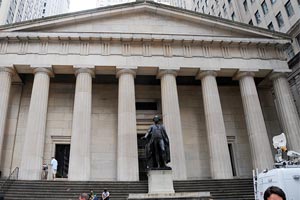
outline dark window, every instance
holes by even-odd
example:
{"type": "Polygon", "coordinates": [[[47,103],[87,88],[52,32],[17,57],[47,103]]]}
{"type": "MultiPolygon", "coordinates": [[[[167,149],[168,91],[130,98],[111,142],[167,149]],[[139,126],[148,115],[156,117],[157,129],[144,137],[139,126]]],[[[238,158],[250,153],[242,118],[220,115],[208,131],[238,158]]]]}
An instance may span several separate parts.
{"type": "Polygon", "coordinates": [[[267,5],[265,1],[263,1],[261,5],[263,12],[265,15],[268,13],[268,9],[267,5]]]}
{"type": "Polygon", "coordinates": [[[232,20],[235,21],[235,13],[233,12],[231,16],[232,20]]]}
{"type": "Polygon", "coordinates": [[[231,2],[231,0],[228,0],[229,5],[231,2]]]}
{"type": "Polygon", "coordinates": [[[272,31],[274,31],[274,27],[272,22],[270,22],[268,26],[268,29],[272,31]]]}
{"type": "Polygon", "coordinates": [[[283,18],[281,12],[279,12],[276,16],[276,18],[279,28],[283,26],[284,24],[283,18]]]}
{"type": "Polygon", "coordinates": [[[158,109],[157,102],[136,102],[136,110],[156,110],[158,109]]]}
{"type": "Polygon", "coordinates": [[[297,1],[300,6],[300,0],[297,0],[297,1]]]}
{"type": "Polygon", "coordinates": [[[219,12],[218,17],[221,17],[221,12],[219,12]]]}
{"type": "Polygon", "coordinates": [[[285,4],[285,7],[288,17],[290,17],[294,15],[294,11],[291,3],[290,0],[285,4]]]}
{"type": "Polygon", "coordinates": [[[276,0],[270,0],[271,4],[275,4],[276,2],[276,0]]]}
{"type": "Polygon", "coordinates": [[[257,24],[260,24],[261,22],[261,18],[259,12],[260,11],[256,11],[255,16],[257,24]]]}
{"type": "Polygon", "coordinates": [[[296,38],[299,44],[300,44],[300,34],[296,36],[296,38]]]}
{"type": "Polygon", "coordinates": [[[248,23],[249,25],[253,25],[253,23],[252,18],[248,23]]]}
{"type": "Polygon", "coordinates": [[[289,59],[293,58],[295,55],[295,53],[293,49],[292,45],[288,45],[290,46],[286,49],[286,52],[288,56],[289,59]]]}
{"type": "Polygon", "coordinates": [[[244,0],[243,4],[245,12],[246,11],[247,12],[248,11],[248,7],[247,0],[244,0]]]}
{"type": "Polygon", "coordinates": [[[222,7],[225,15],[227,14],[226,5],[224,3],[222,7]]]}

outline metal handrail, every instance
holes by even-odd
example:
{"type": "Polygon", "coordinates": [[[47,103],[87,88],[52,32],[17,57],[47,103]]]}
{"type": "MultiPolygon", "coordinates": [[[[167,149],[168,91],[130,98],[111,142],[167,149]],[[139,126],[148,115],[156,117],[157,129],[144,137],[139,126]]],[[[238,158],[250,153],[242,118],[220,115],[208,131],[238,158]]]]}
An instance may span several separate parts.
{"type": "Polygon", "coordinates": [[[19,171],[19,167],[16,167],[10,174],[6,180],[1,184],[0,189],[0,194],[2,194],[2,196],[11,185],[15,180],[18,180],[19,171]]]}

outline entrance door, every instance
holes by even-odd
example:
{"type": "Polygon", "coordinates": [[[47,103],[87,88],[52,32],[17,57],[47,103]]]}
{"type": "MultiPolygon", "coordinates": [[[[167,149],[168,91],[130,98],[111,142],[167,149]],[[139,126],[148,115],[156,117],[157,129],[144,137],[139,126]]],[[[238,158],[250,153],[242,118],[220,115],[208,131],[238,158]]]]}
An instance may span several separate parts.
{"type": "Polygon", "coordinates": [[[232,169],[233,176],[237,176],[236,168],[235,164],[235,160],[234,155],[233,145],[232,143],[228,143],[228,147],[230,156],[230,158],[232,169]]]}
{"type": "Polygon", "coordinates": [[[70,144],[56,144],[55,149],[55,157],[58,162],[57,177],[58,178],[68,178],[68,172],[69,162],[70,148],[70,144]]]}
{"type": "Polygon", "coordinates": [[[160,105],[157,100],[153,99],[148,99],[144,100],[138,99],[136,101],[136,109],[137,117],[136,115],[137,125],[138,152],[139,172],[139,179],[142,180],[146,180],[148,179],[147,172],[147,167],[146,169],[147,164],[146,160],[145,149],[146,140],[141,140],[141,136],[142,138],[146,133],[148,129],[153,122],[152,120],[155,115],[160,115],[161,112],[160,105]]]}
{"type": "Polygon", "coordinates": [[[145,148],[146,140],[142,140],[141,138],[145,135],[139,134],[137,135],[138,143],[138,155],[139,171],[139,179],[142,180],[148,180],[146,167],[147,165],[145,153],[145,148]]]}

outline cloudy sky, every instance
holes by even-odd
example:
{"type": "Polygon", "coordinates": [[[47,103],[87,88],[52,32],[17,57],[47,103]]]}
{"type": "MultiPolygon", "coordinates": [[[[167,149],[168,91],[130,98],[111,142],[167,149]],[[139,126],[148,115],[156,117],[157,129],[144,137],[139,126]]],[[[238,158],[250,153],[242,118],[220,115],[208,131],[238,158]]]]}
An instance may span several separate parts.
{"type": "Polygon", "coordinates": [[[70,0],[70,12],[73,12],[83,10],[94,8],[96,7],[96,0],[70,0]]]}

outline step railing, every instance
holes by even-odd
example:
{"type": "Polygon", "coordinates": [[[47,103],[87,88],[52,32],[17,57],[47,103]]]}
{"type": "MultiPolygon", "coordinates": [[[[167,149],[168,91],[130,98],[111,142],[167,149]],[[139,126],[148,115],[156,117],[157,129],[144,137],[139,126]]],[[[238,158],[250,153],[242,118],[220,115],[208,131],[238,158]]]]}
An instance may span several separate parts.
{"type": "Polygon", "coordinates": [[[0,189],[0,197],[1,199],[1,195],[2,197],[13,183],[16,180],[18,180],[19,171],[19,167],[16,167],[10,174],[6,180],[1,184],[0,189]]]}

